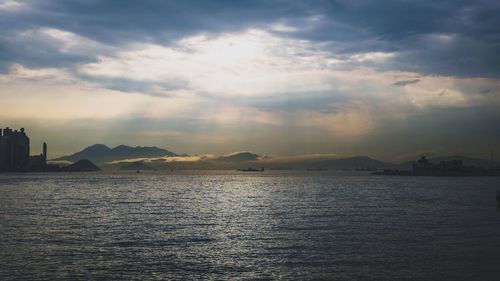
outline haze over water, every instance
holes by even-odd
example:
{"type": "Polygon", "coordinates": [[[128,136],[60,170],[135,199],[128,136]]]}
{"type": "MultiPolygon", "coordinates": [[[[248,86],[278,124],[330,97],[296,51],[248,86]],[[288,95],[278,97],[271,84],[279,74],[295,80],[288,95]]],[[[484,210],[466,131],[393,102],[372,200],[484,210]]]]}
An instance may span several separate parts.
{"type": "Polygon", "coordinates": [[[377,177],[357,172],[268,172],[252,174],[228,171],[150,174],[0,174],[0,280],[52,280],[57,279],[90,280],[215,279],[220,280],[253,279],[402,280],[496,280],[500,274],[500,214],[495,205],[495,194],[500,185],[500,178],[377,177]]]}

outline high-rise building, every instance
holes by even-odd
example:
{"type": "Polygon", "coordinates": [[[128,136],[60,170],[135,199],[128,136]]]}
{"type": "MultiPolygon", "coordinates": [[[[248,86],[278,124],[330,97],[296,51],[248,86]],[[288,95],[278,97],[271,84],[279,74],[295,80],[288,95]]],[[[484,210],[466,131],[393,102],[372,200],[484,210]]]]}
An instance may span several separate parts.
{"type": "Polygon", "coordinates": [[[30,141],[23,127],[19,130],[13,130],[8,127],[0,131],[0,170],[11,171],[19,171],[28,169],[30,164],[30,141]]]}

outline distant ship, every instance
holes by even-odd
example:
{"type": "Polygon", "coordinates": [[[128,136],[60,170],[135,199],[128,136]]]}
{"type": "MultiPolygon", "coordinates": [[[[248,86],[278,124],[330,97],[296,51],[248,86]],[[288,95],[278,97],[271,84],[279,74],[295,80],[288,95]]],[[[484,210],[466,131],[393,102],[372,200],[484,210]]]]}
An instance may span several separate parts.
{"type": "Polygon", "coordinates": [[[264,168],[262,167],[261,169],[257,169],[249,167],[250,168],[242,169],[237,169],[238,171],[247,172],[264,172],[264,168]]]}
{"type": "Polygon", "coordinates": [[[355,171],[362,171],[360,172],[369,171],[374,172],[378,170],[372,167],[367,166],[365,167],[359,167],[355,168],[355,171]]]}
{"type": "Polygon", "coordinates": [[[308,168],[307,171],[327,171],[328,169],[323,168],[319,167],[315,167],[317,168],[308,168]]]}

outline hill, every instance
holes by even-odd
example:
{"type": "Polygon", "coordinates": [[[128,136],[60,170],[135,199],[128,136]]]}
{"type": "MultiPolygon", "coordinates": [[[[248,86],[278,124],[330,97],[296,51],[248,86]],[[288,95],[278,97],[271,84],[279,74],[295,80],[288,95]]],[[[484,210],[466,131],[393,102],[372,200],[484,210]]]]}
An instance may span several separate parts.
{"type": "Polygon", "coordinates": [[[137,158],[150,158],[172,156],[177,156],[176,153],[156,147],[144,147],[138,146],[134,147],[123,145],[111,148],[103,144],[96,144],[86,148],[81,151],[68,156],[64,156],[56,159],[52,159],[52,161],[69,161],[74,162],[83,159],[88,159],[93,162],[100,163],[137,158]]]}
{"type": "Polygon", "coordinates": [[[376,169],[391,168],[395,166],[394,164],[380,161],[366,156],[355,156],[357,157],[342,158],[323,160],[311,163],[311,167],[318,167],[339,170],[370,169],[376,169]]]}
{"type": "MultiPolygon", "coordinates": [[[[470,157],[462,156],[443,156],[439,157],[435,157],[428,159],[432,163],[437,164],[442,161],[458,160],[462,160],[462,162],[466,165],[472,165],[477,167],[486,168],[490,168],[492,165],[492,161],[490,160],[479,158],[470,157]]],[[[412,164],[416,162],[418,160],[413,160],[415,161],[408,161],[400,164],[398,168],[406,169],[410,169],[412,168],[412,164]]],[[[499,167],[500,163],[499,162],[495,162],[495,166],[499,167]]]]}
{"type": "Polygon", "coordinates": [[[260,157],[259,155],[254,153],[248,152],[237,152],[239,153],[234,153],[229,155],[223,156],[220,157],[216,159],[217,161],[236,162],[255,161],[259,159],[260,157]]]}
{"type": "Polygon", "coordinates": [[[76,172],[78,172],[99,171],[101,169],[98,167],[93,163],[87,159],[82,159],[70,165],[61,168],[61,171],[76,172]]]}

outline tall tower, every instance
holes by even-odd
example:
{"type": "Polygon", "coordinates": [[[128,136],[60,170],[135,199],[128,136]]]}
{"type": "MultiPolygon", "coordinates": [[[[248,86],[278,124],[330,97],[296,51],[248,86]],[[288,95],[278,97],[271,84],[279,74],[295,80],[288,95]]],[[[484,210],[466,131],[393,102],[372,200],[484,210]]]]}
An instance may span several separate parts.
{"type": "Polygon", "coordinates": [[[43,164],[46,164],[47,160],[47,145],[44,141],[43,146],[43,151],[42,158],[43,164]]]}

